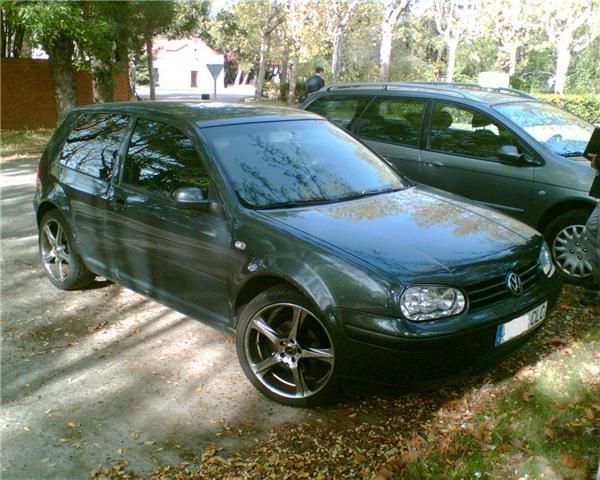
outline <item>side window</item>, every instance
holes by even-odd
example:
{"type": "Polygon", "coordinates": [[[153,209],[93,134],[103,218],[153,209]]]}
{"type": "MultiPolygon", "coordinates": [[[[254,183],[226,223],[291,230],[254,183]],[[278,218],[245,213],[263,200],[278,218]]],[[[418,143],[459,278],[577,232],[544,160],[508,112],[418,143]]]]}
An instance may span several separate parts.
{"type": "Polygon", "coordinates": [[[350,129],[352,122],[364,109],[370,98],[366,96],[358,96],[354,97],[346,96],[340,96],[338,97],[322,97],[316,100],[309,105],[306,110],[313,112],[325,117],[333,123],[343,128],[350,129]]]}
{"type": "Polygon", "coordinates": [[[436,103],[433,111],[430,141],[431,150],[455,154],[473,156],[481,158],[494,160],[498,158],[497,153],[499,148],[504,145],[517,145],[516,139],[509,131],[494,122],[492,118],[480,112],[450,104],[436,103]]]}
{"type": "Polygon", "coordinates": [[[114,166],[122,140],[125,136],[128,125],[128,118],[122,115],[102,114],[83,114],[78,118],[63,147],[60,156],[60,165],[84,173],[103,180],[109,180],[112,176],[114,166]]]}
{"type": "Polygon", "coordinates": [[[138,119],[128,149],[123,173],[122,182],[126,184],[171,197],[177,188],[196,186],[201,188],[208,189],[209,183],[209,177],[191,140],[179,130],[172,126],[158,122],[138,119]]]}
{"type": "Polygon", "coordinates": [[[382,98],[374,101],[365,112],[359,121],[357,131],[358,136],[369,139],[418,147],[421,128],[421,122],[426,103],[425,101],[399,98],[382,98]]]}

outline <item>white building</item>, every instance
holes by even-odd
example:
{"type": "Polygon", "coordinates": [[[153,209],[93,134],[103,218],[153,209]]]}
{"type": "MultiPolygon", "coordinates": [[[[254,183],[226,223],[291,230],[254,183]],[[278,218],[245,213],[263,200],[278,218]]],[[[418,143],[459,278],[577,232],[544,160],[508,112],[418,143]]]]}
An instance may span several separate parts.
{"type": "Polygon", "coordinates": [[[192,88],[198,89],[198,93],[204,93],[213,94],[213,78],[206,64],[221,65],[221,71],[216,79],[217,93],[224,91],[223,54],[215,51],[209,47],[201,39],[182,39],[180,40],[155,40],[153,53],[154,69],[158,73],[157,84],[160,89],[180,90],[192,88]]]}

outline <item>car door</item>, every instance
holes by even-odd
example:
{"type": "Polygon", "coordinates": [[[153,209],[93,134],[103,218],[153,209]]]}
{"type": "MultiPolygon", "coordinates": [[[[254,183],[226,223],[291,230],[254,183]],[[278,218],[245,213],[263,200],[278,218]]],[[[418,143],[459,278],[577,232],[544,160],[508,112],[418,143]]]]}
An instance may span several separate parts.
{"type": "Polygon", "coordinates": [[[393,96],[395,97],[377,97],[371,102],[353,127],[354,132],[358,137],[390,162],[399,172],[416,181],[421,181],[420,164],[420,148],[422,124],[427,104],[426,100],[393,96]]]}
{"type": "Polygon", "coordinates": [[[111,200],[111,215],[107,230],[112,239],[114,257],[113,270],[119,280],[194,315],[215,323],[223,323],[229,320],[228,299],[228,276],[230,239],[228,218],[209,174],[195,134],[163,122],[145,118],[137,118],[130,138],[120,176],[120,181],[111,200]],[[175,203],[174,194],[177,189],[186,187],[200,187],[210,201],[205,206],[186,210],[175,203]]]}
{"type": "Polygon", "coordinates": [[[60,151],[58,178],[70,203],[72,228],[82,257],[88,267],[96,273],[105,273],[110,262],[111,247],[107,237],[103,234],[105,227],[105,217],[113,187],[112,182],[119,151],[127,135],[129,119],[126,115],[98,112],[80,114],[75,122],[60,151]]]}
{"type": "Polygon", "coordinates": [[[530,206],[533,189],[533,177],[535,166],[532,156],[514,134],[487,114],[472,108],[448,102],[436,102],[433,107],[428,129],[427,148],[422,151],[421,156],[423,182],[438,188],[467,197],[516,217],[524,219],[530,206]],[[523,160],[514,162],[499,161],[498,153],[499,148],[506,145],[515,146],[523,155],[523,160]]]}

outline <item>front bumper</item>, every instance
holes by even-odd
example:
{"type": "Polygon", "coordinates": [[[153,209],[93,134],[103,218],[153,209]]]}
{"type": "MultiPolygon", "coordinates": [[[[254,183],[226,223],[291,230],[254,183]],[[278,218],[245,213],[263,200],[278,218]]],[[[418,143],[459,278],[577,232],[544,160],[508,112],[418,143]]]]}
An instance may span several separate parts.
{"type": "Polygon", "coordinates": [[[443,320],[418,323],[399,318],[381,317],[346,309],[332,309],[329,313],[339,332],[337,346],[341,378],[397,386],[411,386],[463,372],[488,367],[528,341],[543,326],[544,322],[524,334],[496,347],[495,342],[498,325],[514,319],[548,300],[547,316],[558,300],[562,286],[559,274],[555,273],[553,277],[540,279],[536,286],[520,297],[515,297],[472,312],[468,310],[463,314],[443,320]]]}

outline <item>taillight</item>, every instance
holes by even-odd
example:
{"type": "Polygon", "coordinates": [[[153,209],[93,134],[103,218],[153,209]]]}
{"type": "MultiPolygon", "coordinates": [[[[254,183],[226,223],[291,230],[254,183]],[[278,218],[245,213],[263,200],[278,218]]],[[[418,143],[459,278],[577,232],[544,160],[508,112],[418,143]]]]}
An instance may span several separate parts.
{"type": "Polygon", "coordinates": [[[40,164],[38,163],[36,170],[36,191],[39,193],[41,190],[40,171],[40,164]]]}

